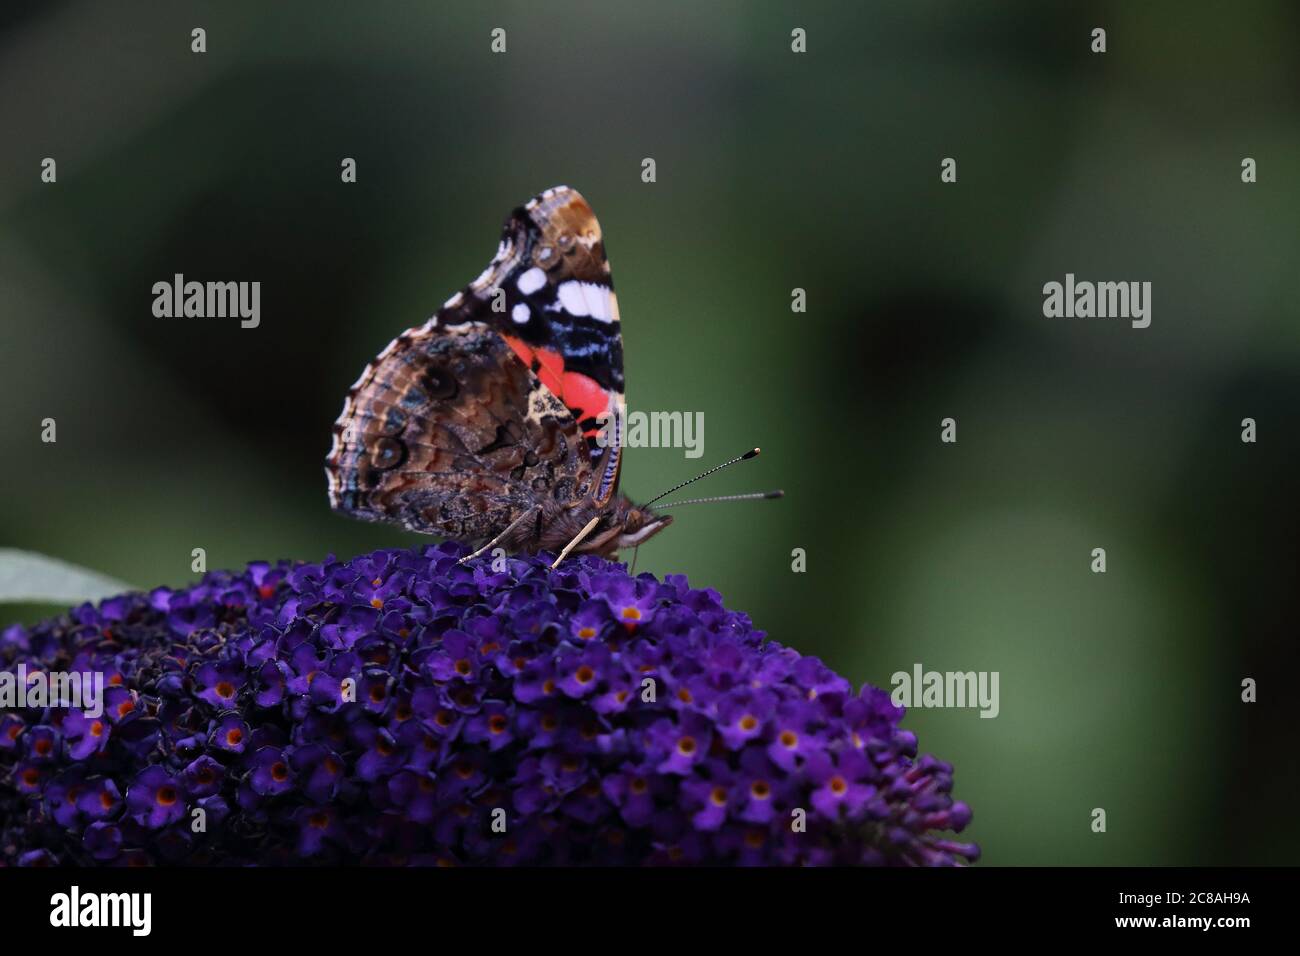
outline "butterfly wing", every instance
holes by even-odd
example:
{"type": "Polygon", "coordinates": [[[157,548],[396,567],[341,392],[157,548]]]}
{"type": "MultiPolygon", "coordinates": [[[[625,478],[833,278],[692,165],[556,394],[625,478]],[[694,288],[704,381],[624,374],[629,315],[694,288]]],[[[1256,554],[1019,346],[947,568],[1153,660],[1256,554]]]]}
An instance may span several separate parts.
{"type": "Polygon", "coordinates": [[[562,186],[545,191],[511,213],[504,224],[497,255],[481,276],[447,303],[494,327],[545,387],[571,411],[587,440],[589,456],[600,475],[596,501],[607,502],[617,490],[622,450],[621,434],[603,445],[599,439],[603,418],[612,415],[614,428],[622,424],[614,414],[621,407],[624,393],[623,356],[619,311],[600,226],[588,203],[576,190],[562,186]]]}
{"type": "Polygon", "coordinates": [[[489,539],[537,504],[570,501],[588,494],[592,472],[583,437],[572,414],[523,364],[496,331],[448,306],[422,327],[403,333],[372,362],[353,386],[334,428],[334,443],[326,463],[331,507],[364,520],[395,522],[410,530],[474,541],[489,539]]]}

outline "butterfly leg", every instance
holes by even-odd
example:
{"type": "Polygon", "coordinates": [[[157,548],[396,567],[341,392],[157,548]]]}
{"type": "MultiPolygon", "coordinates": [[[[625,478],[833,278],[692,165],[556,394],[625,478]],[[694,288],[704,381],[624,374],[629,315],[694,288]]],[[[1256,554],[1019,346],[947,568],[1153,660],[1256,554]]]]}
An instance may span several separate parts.
{"type": "Polygon", "coordinates": [[[583,541],[595,527],[599,523],[601,516],[598,515],[590,520],[586,525],[564,548],[553,564],[551,566],[551,570],[556,569],[559,565],[575,547],[583,541]]]}
{"type": "Polygon", "coordinates": [[[535,515],[541,506],[535,506],[525,512],[504,530],[479,549],[459,560],[457,564],[464,564],[486,552],[499,542],[504,539],[513,531],[535,515]]]}

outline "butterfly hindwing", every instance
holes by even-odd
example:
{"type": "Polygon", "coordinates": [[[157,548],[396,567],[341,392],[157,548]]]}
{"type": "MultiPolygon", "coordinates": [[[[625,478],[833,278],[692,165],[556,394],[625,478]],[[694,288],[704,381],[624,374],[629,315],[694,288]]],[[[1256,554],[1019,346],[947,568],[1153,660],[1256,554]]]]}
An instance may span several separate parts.
{"type": "Polygon", "coordinates": [[[326,464],[332,507],[367,520],[397,522],[411,530],[470,540],[488,539],[538,503],[571,501],[587,494],[592,479],[586,444],[572,415],[519,359],[495,330],[447,307],[426,325],[402,334],[370,364],[350,392],[334,430],[334,444],[326,464]]]}

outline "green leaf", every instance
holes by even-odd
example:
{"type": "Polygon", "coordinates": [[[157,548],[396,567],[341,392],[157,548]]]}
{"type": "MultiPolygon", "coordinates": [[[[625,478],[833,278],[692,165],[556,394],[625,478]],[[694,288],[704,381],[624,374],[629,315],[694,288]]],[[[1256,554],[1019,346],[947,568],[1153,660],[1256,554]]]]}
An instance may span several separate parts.
{"type": "Polygon", "coordinates": [[[132,590],[131,586],[101,574],[52,558],[32,552],[0,547],[0,602],[76,604],[86,601],[94,601],[132,590]]]}

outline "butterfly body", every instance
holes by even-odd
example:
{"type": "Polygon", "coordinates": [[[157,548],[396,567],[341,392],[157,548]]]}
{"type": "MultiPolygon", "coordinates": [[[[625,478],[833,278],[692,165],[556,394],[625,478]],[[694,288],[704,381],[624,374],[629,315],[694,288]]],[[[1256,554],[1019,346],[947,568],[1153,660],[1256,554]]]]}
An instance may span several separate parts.
{"type": "Polygon", "coordinates": [[[426,324],[401,333],[365,370],[349,391],[325,466],[332,508],[364,520],[386,522],[475,544],[491,542],[509,552],[562,549],[586,531],[576,550],[608,556],[644,541],[670,523],[672,518],[636,506],[618,490],[622,452],[621,441],[599,442],[602,422],[616,411],[623,397],[622,345],[619,315],[600,228],[589,206],[575,190],[560,186],[539,195],[507,217],[496,257],[476,280],[452,297],[426,324]]]}

